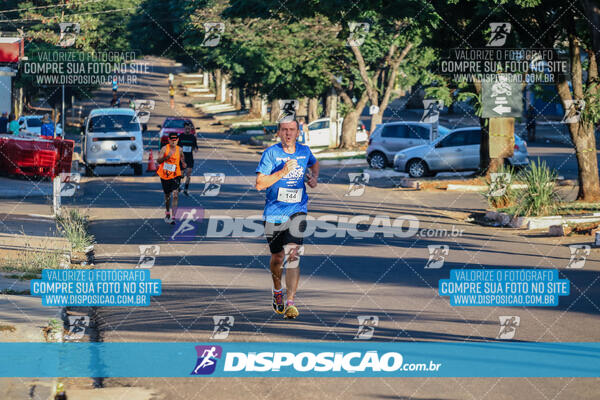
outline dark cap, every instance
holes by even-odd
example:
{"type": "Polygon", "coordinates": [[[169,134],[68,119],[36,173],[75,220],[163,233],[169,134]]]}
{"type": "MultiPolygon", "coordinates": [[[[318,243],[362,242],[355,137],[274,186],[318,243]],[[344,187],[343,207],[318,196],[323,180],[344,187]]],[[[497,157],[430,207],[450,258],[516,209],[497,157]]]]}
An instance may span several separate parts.
{"type": "Polygon", "coordinates": [[[179,136],[177,132],[170,132],[168,137],[170,138],[168,139],[178,139],[179,136]]]}

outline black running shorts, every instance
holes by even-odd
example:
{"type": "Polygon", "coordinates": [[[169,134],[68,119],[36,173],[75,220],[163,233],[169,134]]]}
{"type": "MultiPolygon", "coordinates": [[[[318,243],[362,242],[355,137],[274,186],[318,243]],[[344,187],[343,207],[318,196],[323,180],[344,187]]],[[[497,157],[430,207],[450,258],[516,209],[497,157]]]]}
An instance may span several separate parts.
{"type": "Polygon", "coordinates": [[[170,179],[166,180],[161,178],[161,182],[163,190],[165,194],[169,194],[174,191],[178,190],[181,181],[181,177],[177,177],[170,179]]]}
{"type": "Polygon", "coordinates": [[[194,164],[194,160],[193,153],[183,153],[184,155],[184,161],[186,164],[186,168],[193,168],[194,164]]]}
{"type": "Polygon", "coordinates": [[[306,218],[307,213],[295,213],[285,223],[277,223],[265,222],[265,234],[271,253],[273,254],[281,252],[286,244],[293,243],[300,245],[303,245],[303,234],[306,230],[307,225],[306,218]]]}

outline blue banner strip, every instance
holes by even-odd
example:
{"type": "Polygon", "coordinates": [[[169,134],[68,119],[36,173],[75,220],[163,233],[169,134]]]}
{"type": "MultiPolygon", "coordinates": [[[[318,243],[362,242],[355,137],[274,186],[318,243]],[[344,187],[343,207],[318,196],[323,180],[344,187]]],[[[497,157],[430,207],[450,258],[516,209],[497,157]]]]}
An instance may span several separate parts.
{"type": "Polygon", "coordinates": [[[0,343],[0,373],[0,377],[198,377],[206,376],[219,377],[374,377],[378,376],[389,377],[600,377],[600,343],[447,343],[327,342],[244,343],[238,342],[201,343],[0,343]]]}

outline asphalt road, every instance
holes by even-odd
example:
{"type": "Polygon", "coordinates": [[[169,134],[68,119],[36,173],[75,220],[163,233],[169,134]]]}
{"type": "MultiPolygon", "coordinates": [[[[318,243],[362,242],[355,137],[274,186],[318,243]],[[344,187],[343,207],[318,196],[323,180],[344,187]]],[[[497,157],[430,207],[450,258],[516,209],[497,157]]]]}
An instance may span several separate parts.
{"type": "MultiPolygon", "coordinates": [[[[316,189],[309,189],[309,213],[314,216],[350,217],[360,215],[417,219],[420,228],[437,229],[437,234],[401,238],[387,237],[355,238],[349,235],[329,238],[308,237],[305,241],[305,254],[301,259],[301,280],[296,303],[301,314],[298,320],[286,321],[272,312],[268,249],[264,237],[206,237],[209,218],[218,216],[247,217],[261,215],[265,195],[253,189],[254,171],[260,155],[220,134],[202,132],[190,197],[181,196],[180,208],[197,208],[196,237],[186,240],[172,240],[173,227],[164,223],[163,194],[157,177],[148,173],[143,177],[133,177],[130,169],[97,168],[99,177],[85,179],[85,195],[76,201],[93,217],[91,229],[97,240],[96,268],[135,268],[140,256],[140,245],[160,245],[160,254],[151,270],[152,278],[162,280],[162,295],[153,298],[150,307],[99,308],[98,320],[102,341],[163,341],[210,342],[214,316],[233,316],[236,321],[225,341],[353,341],[358,329],[358,316],[377,316],[380,320],[371,341],[439,341],[470,342],[495,341],[499,331],[499,316],[520,315],[521,322],[513,341],[598,341],[600,337],[600,292],[599,287],[600,253],[593,249],[584,269],[566,269],[570,256],[569,244],[582,242],[582,238],[548,238],[464,222],[469,213],[487,208],[484,199],[478,194],[426,192],[386,188],[385,182],[368,186],[361,197],[348,196],[348,174],[357,168],[332,166],[323,168],[322,181],[316,189]],[[543,308],[505,307],[451,307],[447,297],[437,296],[438,281],[449,276],[450,269],[489,268],[555,268],[571,281],[571,296],[561,298],[559,307],[543,308]],[[227,176],[218,196],[202,196],[202,173],[221,172],[227,176]],[[424,269],[429,257],[429,245],[449,245],[449,252],[441,269],[424,269]]],[[[106,386],[145,386],[154,389],[163,399],[195,399],[208,394],[215,399],[250,398],[331,399],[516,399],[590,399],[598,397],[598,379],[551,378],[435,378],[348,378],[328,379],[300,378],[291,379],[271,378],[220,379],[216,378],[113,378],[104,380],[106,386]]],[[[157,98],[157,111],[148,126],[155,126],[165,115],[189,112],[183,106],[173,111],[159,95],[165,88],[162,76],[170,67],[161,65],[135,88],[136,96],[157,98]]]]}

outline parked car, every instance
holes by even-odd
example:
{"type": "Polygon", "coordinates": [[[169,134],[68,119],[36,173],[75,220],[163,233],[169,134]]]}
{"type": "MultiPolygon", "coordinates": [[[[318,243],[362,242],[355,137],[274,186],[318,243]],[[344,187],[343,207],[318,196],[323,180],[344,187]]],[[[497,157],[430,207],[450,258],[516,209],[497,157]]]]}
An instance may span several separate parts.
{"type": "MultiPolygon", "coordinates": [[[[42,116],[36,115],[23,115],[17,119],[20,126],[20,132],[29,133],[33,135],[40,136],[41,134],[42,120],[42,116]]],[[[56,126],[56,136],[62,136],[63,132],[60,122],[56,126]]]]}
{"type": "Polygon", "coordinates": [[[168,143],[168,137],[169,133],[174,132],[180,134],[184,133],[184,127],[185,123],[189,123],[192,128],[192,132],[195,136],[196,132],[191,120],[187,118],[175,117],[167,117],[162,125],[156,125],[160,129],[159,133],[160,145],[161,148],[168,143]]]}
{"type": "MultiPolygon", "coordinates": [[[[380,169],[392,165],[395,154],[399,151],[410,147],[422,145],[430,142],[432,138],[433,125],[429,123],[397,121],[377,125],[376,129],[372,132],[369,140],[369,144],[366,152],[367,160],[370,167],[380,169]]],[[[446,135],[450,130],[442,125],[438,125],[438,137],[446,135]]]]}
{"type": "Polygon", "coordinates": [[[94,168],[99,165],[119,166],[128,165],[132,167],[135,175],[142,175],[143,145],[142,130],[134,110],[127,108],[107,108],[92,110],[85,122],[84,141],[84,160],[86,164],[86,176],[93,175],[94,168]]]}
{"type": "MultiPolygon", "coordinates": [[[[307,145],[316,147],[321,146],[329,146],[330,142],[330,118],[320,118],[308,124],[308,137],[302,142],[307,145]]],[[[368,135],[364,125],[359,119],[357,126],[356,142],[358,143],[367,141],[368,135]]],[[[344,118],[340,118],[338,122],[338,135],[341,135],[341,129],[344,118]]]]}
{"type": "MultiPolygon", "coordinates": [[[[298,142],[312,147],[329,146],[330,142],[329,138],[330,136],[330,118],[321,118],[307,124],[308,132],[307,138],[301,133],[298,139],[298,142]]],[[[357,143],[363,142],[367,141],[368,133],[364,125],[359,121],[357,125],[357,134],[356,139],[357,143]]],[[[265,135],[270,134],[277,134],[277,125],[269,125],[262,128],[265,135]]],[[[341,127],[343,122],[343,118],[340,118],[338,122],[338,135],[341,135],[341,127]]]]}
{"type": "MultiPolygon", "coordinates": [[[[428,144],[413,147],[397,152],[394,158],[394,169],[403,172],[407,172],[412,177],[416,178],[433,175],[439,172],[449,172],[475,170],[479,168],[480,159],[481,127],[469,127],[456,129],[428,144]]],[[[514,155],[506,160],[510,165],[516,167],[526,166],[529,162],[526,142],[515,134],[514,155]]]]}

